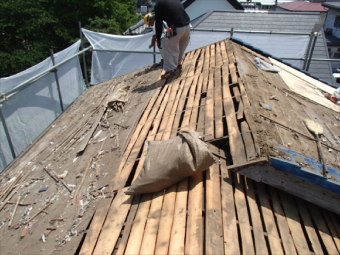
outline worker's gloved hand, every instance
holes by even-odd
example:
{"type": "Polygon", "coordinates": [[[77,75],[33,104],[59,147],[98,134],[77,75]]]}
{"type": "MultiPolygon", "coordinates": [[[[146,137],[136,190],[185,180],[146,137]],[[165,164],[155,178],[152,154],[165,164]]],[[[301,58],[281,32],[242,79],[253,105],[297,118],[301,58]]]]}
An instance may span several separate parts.
{"type": "Polygon", "coordinates": [[[149,46],[149,48],[154,47],[156,42],[156,36],[155,34],[152,38],[151,43],[149,46]]]}
{"type": "Polygon", "coordinates": [[[161,40],[157,40],[157,45],[159,49],[163,49],[161,47],[161,40]]]}

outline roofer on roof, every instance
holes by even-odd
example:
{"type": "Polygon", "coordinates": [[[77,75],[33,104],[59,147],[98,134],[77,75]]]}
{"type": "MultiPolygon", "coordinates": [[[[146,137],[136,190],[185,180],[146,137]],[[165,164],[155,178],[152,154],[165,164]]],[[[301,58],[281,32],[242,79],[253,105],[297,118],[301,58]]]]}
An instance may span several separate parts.
{"type": "Polygon", "coordinates": [[[168,78],[175,75],[177,69],[181,70],[182,66],[181,64],[183,57],[185,51],[188,45],[190,38],[190,19],[183,6],[179,0],[155,0],[156,3],[155,8],[155,19],[156,35],[157,45],[160,50],[163,60],[163,68],[166,73],[161,78],[168,78]],[[167,32],[165,37],[161,38],[163,29],[163,20],[167,23],[168,27],[167,32]]]}

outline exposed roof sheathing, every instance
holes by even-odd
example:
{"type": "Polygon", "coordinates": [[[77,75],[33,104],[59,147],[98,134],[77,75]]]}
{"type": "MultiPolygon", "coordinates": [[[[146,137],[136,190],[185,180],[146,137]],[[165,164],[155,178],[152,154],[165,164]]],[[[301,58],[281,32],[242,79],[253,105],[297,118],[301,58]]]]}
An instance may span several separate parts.
{"type": "MultiPolygon", "coordinates": [[[[321,22],[319,14],[311,13],[290,13],[270,12],[266,13],[260,12],[247,12],[215,10],[210,12],[198,19],[192,22],[194,28],[201,29],[215,30],[213,29],[229,30],[233,28],[234,30],[255,31],[289,32],[307,34],[311,33],[316,23],[320,23],[321,22]]],[[[308,71],[317,77],[333,84],[334,82],[332,74],[332,70],[330,62],[313,61],[312,60],[308,71]]],[[[313,58],[325,59],[329,59],[327,46],[323,31],[322,29],[321,32],[316,42],[313,54],[313,58]]],[[[277,49],[281,45],[271,45],[277,49]]]]}
{"type": "Polygon", "coordinates": [[[314,11],[319,12],[325,12],[329,9],[325,7],[324,8],[323,3],[314,2],[312,2],[296,1],[298,2],[282,3],[277,6],[287,10],[293,11],[297,11],[312,12],[314,11]]]}
{"type": "MultiPolygon", "coordinates": [[[[331,92],[332,88],[290,67],[285,69],[286,79],[279,73],[266,72],[258,68],[254,62],[256,56],[268,62],[272,60],[232,40],[225,40],[188,53],[183,61],[183,71],[170,80],[160,80],[155,66],[93,87],[88,91],[58,119],[34,145],[1,175],[9,180],[13,176],[18,177],[13,184],[5,182],[1,186],[1,199],[9,202],[0,213],[1,219],[6,219],[1,230],[1,251],[5,254],[17,253],[26,254],[202,254],[336,254],[340,252],[339,237],[340,213],[336,211],[340,200],[340,195],[267,165],[270,158],[287,159],[287,154],[280,152],[277,146],[293,149],[319,160],[315,137],[307,130],[302,121],[306,118],[316,120],[325,127],[322,148],[328,165],[339,171],[338,153],[339,149],[338,139],[340,121],[333,109],[312,100],[318,94],[291,90],[288,85],[294,82],[317,91],[321,88],[331,92]],[[146,140],[165,140],[177,135],[178,130],[195,130],[201,134],[216,157],[216,163],[205,171],[157,193],[131,196],[123,193],[141,170],[147,150],[144,145],[146,140]],[[109,97],[124,85],[132,89],[129,99],[122,112],[111,111],[106,107],[109,97]],[[25,204],[13,215],[16,200],[32,206],[30,215],[23,216],[26,209],[25,204]],[[53,180],[54,172],[61,174],[66,168],[70,171],[63,181],[53,180]],[[12,228],[6,228],[11,215],[15,216],[12,228]],[[56,227],[46,238],[41,236],[51,227],[56,227]],[[64,186],[71,183],[75,185],[70,191],[64,186]],[[45,192],[38,192],[39,188],[49,186],[45,192]],[[264,104],[272,107],[271,111],[264,108],[264,104]],[[120,149],[119,158],[114,157],[120,149]]],[[[300,159],[299,164],[305,163],[300,159]]]]}

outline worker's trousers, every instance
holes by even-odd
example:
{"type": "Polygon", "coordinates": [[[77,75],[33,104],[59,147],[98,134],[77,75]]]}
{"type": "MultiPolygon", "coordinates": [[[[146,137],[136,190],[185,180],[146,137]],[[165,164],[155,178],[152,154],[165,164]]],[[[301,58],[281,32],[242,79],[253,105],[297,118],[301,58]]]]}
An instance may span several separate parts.
{"type": "Polygon", "coordinates": [[[170,38],[164,37],[163,37],[161,41],[161,45],[162,49],[160,49],[161,54],[163,59],[163,69],[167,72],[176,69],[179,64],[181,64],[182,60],[183,60],[183,56],[188,45],[190,38],[190,25],[186,25],[188,26],[176,28],[177,35],[170,38]]]}

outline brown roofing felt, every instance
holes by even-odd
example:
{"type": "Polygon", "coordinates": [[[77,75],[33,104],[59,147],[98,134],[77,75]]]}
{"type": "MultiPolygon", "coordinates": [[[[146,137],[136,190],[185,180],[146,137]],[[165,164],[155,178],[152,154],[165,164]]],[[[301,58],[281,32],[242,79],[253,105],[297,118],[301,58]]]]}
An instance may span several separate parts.
{"type": "Polygon", "coordinates": [[[323,3],[314,2],[310,2],[299,1],[295,2],[292,2],[279,4],[278,7],[284,8],[284,9],[292,11],[304,11],[309,12],[309,11],[313,12],[315,11],[320,12],[324,12],[328,11],[328,8],[323,6],[323,3]]]}
{"type": "Polygon", "coordinates": [[[315,139],[300,120],[307,118],[316,119],[328,126],[327,140],[323,142],[323,151],[328,163],[339,170],[336,155],[340,148],[332,134],[339,134],[340,120],[336,118],[336,111],[326,102],[316,103],[306,89],[328,86],[287,67],[282,74],[262,71],[254,63],[254,58],[259,57],[268,62],[273,61],[229,39],[187,53],[183,63],[183,71],[170,80],[159,80],[161,70],[159,66],[147,68],[92,87],[64,112],[42,136],[1,175],[1,201],[11,202],[1,208],[0,217],[4,222],[0,232],[2,254],[20,253],[25,254],[210,254],[294,254],[336,254],[340,252],[339,240],[340,216],[331,205],[323,204],[328,210],[307,201],[314,197],[314,201],[327,200],[334,204],[340,200],[339,196],[297,179],[293,179],[295,186],[278,171],[268,166],[268,155],[284,158],[273,146],[290,147],[307,155],[319,159],[315,139]],[[195,130],[203,137],[216,157],[216,162],[208,170],[157,193],[131,196],[123,193],[141,170],[145,159],[146,149],[144,145],[146,140],[166,140],[177,135],[178,130],[195,130]],[[128,87],[129,100],[124,104],[115,104],[113,109],[107,107],[109,97],[120,89],[128,87]],[[305,86],[303,97],[287,85],[285,81],[293,81],[298,86],[305,86]],[[258,176],[251,176],[252,173],[261,174],[260,169],[266,170],[260,182],[254,181],[258,176]],[[269,179],[277,180],[279,184],[267,185],[269,179]],[[8,229],[8,222],[13,214],[12,227],[8,229]],[[68,174],[62,179],[58,178],[65,170],[68,174]],[[272,111],[265,109],[264,104],[272,106],[272,111]],[[14,176],[18,177],[15,181],[7,183],[14,176]],[[299,197],[288,194],[300,192],[299,197]],[[38,191],[47,186],[47,191],[38,191]],[[24,216],[30,207],[30,213],[24,216]]]}

